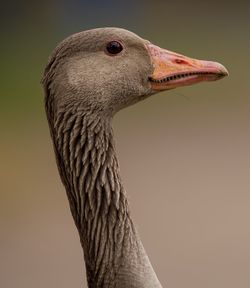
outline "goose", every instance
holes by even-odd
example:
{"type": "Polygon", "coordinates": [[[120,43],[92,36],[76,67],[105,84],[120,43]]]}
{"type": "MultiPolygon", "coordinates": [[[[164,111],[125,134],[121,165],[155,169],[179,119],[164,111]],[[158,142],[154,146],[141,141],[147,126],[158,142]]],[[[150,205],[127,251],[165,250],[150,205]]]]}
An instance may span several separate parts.
{"type": "Polygon", "coordinates": [[[218,80],[228,75],[226,68],[217,62],[193,59],[186,56],[163,49],[125,29],[108,27],[88,30],[71,35],[61,42],[52,53],[45,68],[42,80],[45,98],[45,108],[59,173],[67,195],[71,212],[80,237],[81,245],[83,249],[87,277],[88,287],[93,288],[104,287],[157,288],[162,287],[152,267],[141,241],[131,216],[125,189],[122,182],[115,146],[112,125],[113,116],[120,110],[159,92],[200,82],[218,80]]]}

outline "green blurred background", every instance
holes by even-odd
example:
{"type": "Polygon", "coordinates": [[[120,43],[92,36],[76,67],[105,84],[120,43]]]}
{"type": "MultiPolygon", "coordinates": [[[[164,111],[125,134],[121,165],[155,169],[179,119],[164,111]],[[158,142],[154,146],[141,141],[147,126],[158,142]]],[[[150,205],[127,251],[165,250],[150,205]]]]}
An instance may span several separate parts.
{"type": "Polygon", "coordinates": [[[58,175],[43,106],[43,92],[39,82],[49,55],[57,43],[70,34],[93,27],[114,26],[126,28],[162,47],[199,59],[216,60],[228,67],[231,76],[221,81],[182,88],[157,95],[139,104],[121,111],[115,118],[114,123],[122,173],[131,204],[132,213],[147,251],[163,287],[185,288],[250,288],[250,282],[250,152],[250,95],[249,91],[250,39],[250,3],[245,1],[181,1],[45,1],[10,2],[1,5],[1,63],[0,126],[1,130],[0,153],[0,288],[62,287],[86,287],[82,255],[77,233],[70,214],[64,189],[58,175]]]}

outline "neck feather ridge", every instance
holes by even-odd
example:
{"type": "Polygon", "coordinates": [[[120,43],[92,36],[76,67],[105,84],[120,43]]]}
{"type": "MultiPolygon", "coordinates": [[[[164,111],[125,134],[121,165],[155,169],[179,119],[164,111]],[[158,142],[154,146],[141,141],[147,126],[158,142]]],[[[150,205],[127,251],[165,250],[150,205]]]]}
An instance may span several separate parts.
{"type": "Polygon", "coordinates": [[[78,106],[70,109],[64,109],[55,116],[47,113],[50,125],[51,134],[53,139],[57,162],[62,181],[66,189],[72,214],[79,233],[84,254],[89,287],[156,287],[161,287],[154,273],[129,214],[127,198],[121,180],[118,161],[116,155],[112,128],[110,119],[82,110],[78,106]],[[145,281],[145,273],[153,275],[147,285],[142,285],[142,281],[145,281]],[[131,280],[133,284],[137,286],[131,286],[131,280]]]}

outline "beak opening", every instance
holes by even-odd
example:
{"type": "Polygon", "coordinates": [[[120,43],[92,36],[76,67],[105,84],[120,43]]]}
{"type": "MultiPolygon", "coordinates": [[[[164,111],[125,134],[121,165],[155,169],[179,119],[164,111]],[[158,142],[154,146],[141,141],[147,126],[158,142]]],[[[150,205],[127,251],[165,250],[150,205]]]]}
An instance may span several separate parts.
{"type": "Polygon", "coordinates": [[[153,67],[153,72],[149,79],[153,90],[159,91],[172,89],[183,86],[192,85],[200,82],[209,81],[213,81],[221,79],[229,74],[227,70],[224,66],[217,62],[193,59],[183,55],[163,49],[152,44],[148,44],[147,46],[151,59],[153,67]]]}

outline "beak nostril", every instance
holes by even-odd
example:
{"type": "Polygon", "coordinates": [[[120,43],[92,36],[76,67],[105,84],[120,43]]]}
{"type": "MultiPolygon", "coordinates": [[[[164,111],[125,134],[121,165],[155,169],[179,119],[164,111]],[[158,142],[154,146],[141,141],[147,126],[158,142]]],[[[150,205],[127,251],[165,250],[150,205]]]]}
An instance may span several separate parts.
{"type": "Polygon", "coordinates": [[[186,64],[186,61],[185,61],[181,59],[175,59],[175,63],[178,64],[186,64]]]}

